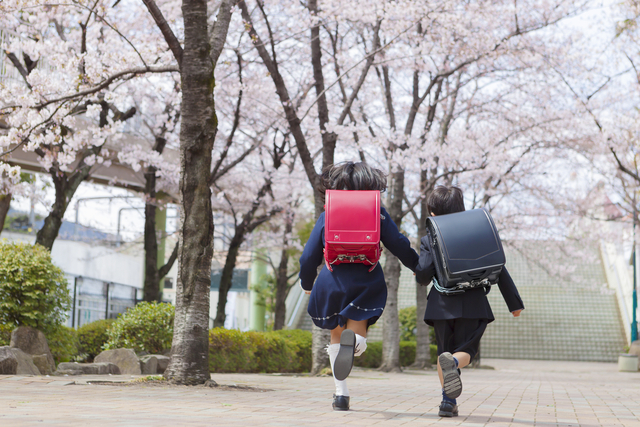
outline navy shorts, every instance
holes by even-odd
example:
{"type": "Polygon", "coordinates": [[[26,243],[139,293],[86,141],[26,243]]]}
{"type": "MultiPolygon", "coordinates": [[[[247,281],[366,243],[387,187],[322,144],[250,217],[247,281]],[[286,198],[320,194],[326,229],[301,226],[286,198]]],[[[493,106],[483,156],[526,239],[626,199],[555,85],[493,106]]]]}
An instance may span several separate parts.
{"type": "Polygon", "coordinates": [[[438,356],[446,351],[450,353],[463,352],[468,353],[472,359],[477,355],[481,338],[485,331],[488,324],[488,319],[475,319],[457,318],[459,319],[433,320],[433,326],[436,336],[438,356]]]}

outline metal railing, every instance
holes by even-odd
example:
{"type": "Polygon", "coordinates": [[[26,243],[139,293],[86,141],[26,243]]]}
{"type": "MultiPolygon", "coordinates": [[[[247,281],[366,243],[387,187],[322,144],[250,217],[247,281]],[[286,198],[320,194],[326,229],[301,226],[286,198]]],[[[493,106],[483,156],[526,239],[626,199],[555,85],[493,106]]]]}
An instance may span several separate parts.
{"type": "Polygon", "coordinates": [[[71,276],[73,280],[69,280],[71,287],[71,293],[73,301],[71,311],[69,314],[68,326],[76,328],[88,323],[102,319],[117,318],[118,314],[123,313],[128,309],[136,305],[141,299],[141,289],[128,285],[110,282],[97,279],[80,276],[71,276]]]}

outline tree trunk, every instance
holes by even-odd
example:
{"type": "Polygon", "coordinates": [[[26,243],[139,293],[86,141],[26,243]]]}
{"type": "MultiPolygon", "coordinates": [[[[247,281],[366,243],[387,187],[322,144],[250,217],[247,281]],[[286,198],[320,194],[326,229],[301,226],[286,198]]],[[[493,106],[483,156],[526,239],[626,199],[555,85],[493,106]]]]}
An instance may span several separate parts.
{"type": "Polygon", "coordinates": [[[6,194],[0,195],[0,233],[1,233],[4,227],[4,223],[11,203],[12,195],[13,194],[10,193],[6,194]]]}
{"type": "Polygon", "coordinates": [[[211,201],[211,191],[208,183],[211,170],[212,152],[217,126],[213,96],[214,79],[207,25],[207,0],[183,0],[182,8],[184,23],[184,50],[182,54],[181,71],[182,102],[181,107],[180,152],[181,171],[179,185],[182,207],[180,214],[179,272],[178,276],[175,321],[170,363],[163,376],[173,383],[193,385],[203,383],[210,378],[208,363],[208,340],[210,279],[213,250],[213,234],[214,228],[211,201]]]}
{"type": "Polygon", "coordinates": [[[288,274],[289,251],[288,248],[288,237],[293,228],[293,216],[288,214],[286,221],[283,242],[283,247],[281,254],[280,262],[276,274],[276,281],[275,304],[274,311],[275,313],[273,330],[279,330],[284,328],[286,317],[286,299],[289,291],[288,274]]]}
{"type": "Polygon", "coordinates": [[[158,248],[156,232],[156,203],[155,199],[156,195],[156,169],[150,166],[145,174],[145,216],[144,239],[145,261],[145,277],[143,289],[143,300],[149,302],[159,301],[160,297],[158,266],[158,248]]]}
{"type": "MultiPolygon", "coordinates": [[[[429,327],[424,321],[424,314],[426,309],[427,297],[427,286],[416,283],[416,357],[412,367],[417,368],[431,368],[430,353],[430,346],[429,327]]],[[[427,170],[422,170],[420,176],[420,195],[423,197],[420,203],[420,218],[418,226],[418,247],[420,247],[420,241],[426,234],[426,221],[429,214],[427,204],[427,170]]]]}
{"type": "Polygon", "coordinates": [[[94,147],[85,153],[76,170],[69,176],[55,165],[48,171],[51,176],[54,184],[55,194],[55,200],[48,216],[45,218],[43,227],[37,232],[35,243],[44,246],[50,251],[58,235],[66,210],[78,187],[90,174],[91,166],[84,164],[84,157],[93,154],[98,154],[100,151],[100,147],[94,147]]]}
{"type": "Polygon", "coordinates": [[[228,293],[232,285],[232,280],[239,250],[244,240],[245,232],[245,228],[243,226],[236,228],[234,236],[231,240],[222,273],[220,281],[218,298],[217,313],[214,322],[214,327],[224,327],[226,317],[225,308],[226,306],[228,293]]]}
{"type": "MultiPolygon", "coordinates": [[[[400,367],[399,347],[400,335],[400,328],[398,314],[398,292],[400,275],[401,269],[400,262],[396,257],[389,253],[385,259],[384,273],[387,284],[388,297],[383,318],[383,339],[382,362],[380,369],[387,372],[400,372],[400,367]]],[[[399,171],[390,173],[390,182],[387,203],[387,211],[399,228],[403,217],[402,208],[404,189],[404,172],[401,168],[399,171]]]]}

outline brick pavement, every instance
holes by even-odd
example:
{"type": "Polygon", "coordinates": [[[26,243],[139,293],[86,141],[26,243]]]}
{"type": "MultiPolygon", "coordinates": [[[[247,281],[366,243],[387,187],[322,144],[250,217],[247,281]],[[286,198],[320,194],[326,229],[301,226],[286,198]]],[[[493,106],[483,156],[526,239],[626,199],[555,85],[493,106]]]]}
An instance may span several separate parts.
{"type": "Polygon", "coordinates": [[[463,369],[464,394],[459,398],[460,416],[453,418],[439,418],[436,411],[441,399],[436,372],[432,371],[410,371],[394,374],[356,368],[348,380],[351,396],[351,412],[335,412],[330,409],[334,381],[329,377],[316,377],[258,374],[214,374],[213,379],[220,384],[256,387],[272,391],[257,391],[196,387],[140,386],[128,387],[86,384],[91,380],[127,381],[130,376],[92,377],[34,377],[0,376],[0,427],[47,425],[81,426],[148,426],[337,426],[341,425],[412,426],[545,426],[611,426],[640,427],[640,373],[620,373],[615,364],[604,363],[529,361],[486,359],[483,363],[496,369],[463,369]]]}

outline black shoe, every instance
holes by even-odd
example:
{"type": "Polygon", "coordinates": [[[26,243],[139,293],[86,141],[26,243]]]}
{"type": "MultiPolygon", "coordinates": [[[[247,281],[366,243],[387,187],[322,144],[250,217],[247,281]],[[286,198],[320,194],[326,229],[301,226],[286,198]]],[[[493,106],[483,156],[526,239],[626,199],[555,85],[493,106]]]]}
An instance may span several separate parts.
{"type": "Polygon", "coordinates": [[[349,406],[350,398],[349,396],[343,396],[333,394],[333,401],[332,406],[334,410],[338,410],[343,411],[349,410],[349,406]]]}
{"type": "Polygon", "coordinates": [[[442,371],[444,383],[443,386],[445,395],[449,398],[452,399],[459,397],[462,391],[462,384],[459,371],[456,366],[453,356],[448,351],[440,355],[438,359],[442,371]]]}
{"type": "Polygon", "coordinates": [[[334,376],[337,380],[341,381],[347,378],[350,373],[353,366],[356,339],[354,331],[345,328],[341,335],[339,352],[338,353],[334,365],[334,376]]]}
{"type": "Polygon", "coordinates": [[[443,400],[440,405],[439,409],[438,416],[443,417],[451,417],[458,416],[458,409],[457,405],[451,402],[445,401],[443,400]]]}

